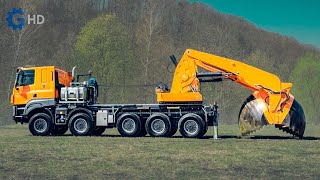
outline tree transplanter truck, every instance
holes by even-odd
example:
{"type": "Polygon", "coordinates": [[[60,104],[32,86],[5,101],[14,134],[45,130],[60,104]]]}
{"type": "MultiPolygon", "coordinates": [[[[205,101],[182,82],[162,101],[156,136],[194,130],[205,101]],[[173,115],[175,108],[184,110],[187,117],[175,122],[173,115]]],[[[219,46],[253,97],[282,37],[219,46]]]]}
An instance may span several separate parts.
{"type": "MultiPolygon", "coordinates": [[[[283,83],[277,76],[238,61],[209,54],[191,49],[187,49],[179,62],[171,55],[171,59],[176,67],[171,88],[162,83],[156,88],[157,104],[103,104],[97,102],[98,86],[94,79],[90,78],[84,82],[79,82],[80,75],[75,76],[75,67],[70,73],[51,66],[18,68],[16,79],[11,98],[11,102],[13,106],[13,118],[16,122],[29,123],[30,132],[34,135],[62,135],[69,129],[74,136],[100,135],[108,128],[116,127],[122,136],[133,137],[148,135],[155,137],[169,137],[175,134],[178,129],[183,137],[190,138],[200,138],[207,132],[208,126],[212,125],[211,116],[214,116],[209,106],[204,105],[200,91],[200,82],[216,82],[229,79],[242,85],[253,91],[253,94],[248,97],[241,107],[238,118],[241,135],[246,135],[259,129],[266,125],[272,125],[302,139],[305,128],[305,118],[303,109],[290,93],[292,83],[283,83]],[[197,71],[197,66],[209,71],[202,73],[197,71]]],[[[86,75],[90,77],[92,73],[86,75]]]]}

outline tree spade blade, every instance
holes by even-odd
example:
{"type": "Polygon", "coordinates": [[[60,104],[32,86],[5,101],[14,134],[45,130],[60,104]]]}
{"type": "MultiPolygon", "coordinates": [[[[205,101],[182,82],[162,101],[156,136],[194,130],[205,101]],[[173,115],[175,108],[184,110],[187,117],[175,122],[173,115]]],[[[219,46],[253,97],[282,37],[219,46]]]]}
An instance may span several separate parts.
{"type": "Polygon", "coordinates": [[[244,103],[241,108],[239,113],[239,117],[238,122],[239,120],[239,126],[241,135],[247,135],[258,130],[262,128],[263,126],[268,124],[264,116],[264,113],[267,109],[267,105],[263,100],[257,99],[256,99],[252,96],[250,96],[244,103]]]}

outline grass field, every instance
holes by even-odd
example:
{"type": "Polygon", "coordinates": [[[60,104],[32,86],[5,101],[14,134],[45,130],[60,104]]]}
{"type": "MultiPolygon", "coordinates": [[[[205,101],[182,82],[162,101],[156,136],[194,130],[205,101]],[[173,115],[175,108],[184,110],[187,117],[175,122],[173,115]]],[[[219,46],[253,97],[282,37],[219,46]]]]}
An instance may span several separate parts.
{"type": "MultiPolygon", "coordinates": [[[[238,138],[238,125],[221,125],[219,130],[222,140],[211,140],[208,136],[204,139],[184,139],[178,135],[174,138],[153,138],[149,137],[137,138],[125,138],[119,137],[115,130],[109,130],[103,137],[74,137],[69,134],[58,137],[35,137],[30,135],[27,125],[14,125],[10,126],[0,127],[0,179],[131,179],[237,179],[320,179],[320,126],[309,126],[306,130],[306,139],[298,140],[272,127],[265,128],[248,138],[238,138]]],[[[210,129],[207,135],[213,134],[210,129]]]]}

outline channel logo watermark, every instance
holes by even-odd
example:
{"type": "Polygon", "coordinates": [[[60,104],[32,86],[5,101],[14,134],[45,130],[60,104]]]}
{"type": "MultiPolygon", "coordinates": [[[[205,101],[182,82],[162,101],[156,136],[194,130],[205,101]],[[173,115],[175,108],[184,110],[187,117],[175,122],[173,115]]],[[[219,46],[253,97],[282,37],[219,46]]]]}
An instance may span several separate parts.
{"type": "Polygon", "coordinates": [[[30,24],[39,25],[43,24],[45,21],[45,19],[43,15],[38,15],[40,14],[34,15],[29,14],[26,16],[22,8],[17,8],[19,9],[13,8],[7,13],[7,17],[6,20],[8,24],[8,27],[12,28],[14,31],[20,29],[18,30],[22,30],[26,23],[30,25],[30,24]],[[26,18],[25,20],[25,16],[26,18]]]}

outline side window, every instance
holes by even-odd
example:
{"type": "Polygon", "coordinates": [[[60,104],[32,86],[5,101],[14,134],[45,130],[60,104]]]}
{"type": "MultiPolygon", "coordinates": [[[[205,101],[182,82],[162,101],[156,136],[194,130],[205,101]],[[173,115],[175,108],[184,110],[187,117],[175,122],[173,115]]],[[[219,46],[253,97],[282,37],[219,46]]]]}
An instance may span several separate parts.
{"type": "Polygon", "coordinates": [[[20,71],[19,75],[18,76],[18,81],[17,85],[20,86],[26,86],[34,84],[35,70],[23,70],[25,71],[20,71]]]}

